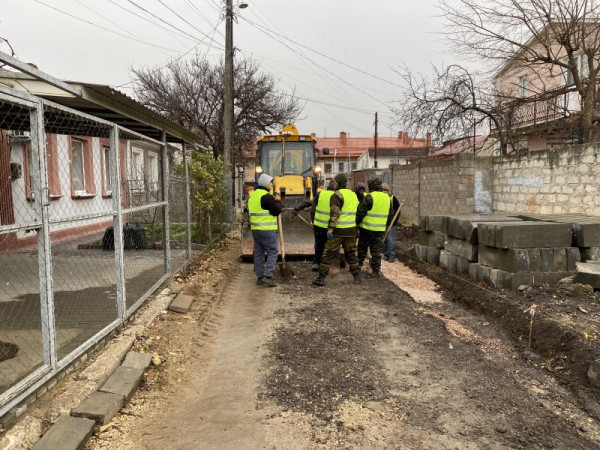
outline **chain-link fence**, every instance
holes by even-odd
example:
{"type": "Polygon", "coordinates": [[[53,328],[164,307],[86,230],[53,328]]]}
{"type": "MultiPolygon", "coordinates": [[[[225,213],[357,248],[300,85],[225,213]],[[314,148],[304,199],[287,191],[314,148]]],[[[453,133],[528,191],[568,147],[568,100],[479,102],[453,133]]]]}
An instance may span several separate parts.
{"type": "Polygon", "coordinates": [[[194,226],[189,219],[195,215],[188,201],[186,174],[174,174],[174,167],[181,164],[181,149],[149,138],[111,123],[39,98],[0,87],[0,416],[118,326],[176,269],[184,265],[194,252],[191,242],[194,226]]]}

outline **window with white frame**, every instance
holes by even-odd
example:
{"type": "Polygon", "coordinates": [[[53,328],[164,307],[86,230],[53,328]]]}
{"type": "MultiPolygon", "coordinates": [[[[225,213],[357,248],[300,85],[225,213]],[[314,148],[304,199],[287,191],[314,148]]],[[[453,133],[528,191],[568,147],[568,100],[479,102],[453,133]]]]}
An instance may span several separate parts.
{"type": "Polygon", "coordinates": [[[149,191],[154,192],[158,192],[158,155],[150,151],[148,154],[148,185],[147,187],[149,191]]]}
{"type": "Polygon", "coordinates": [[[138,149],[133,149],[131,154],[130,183],[132,189],[140,190],[144,190],[144,174],[143,155],[143,151],[138,149]]]}
{"type": "Polygon", "coordinates": [[[353,170],[357,169],[357,162],[352,162],[351,165],[351,170],[353,170]]]}
{"type": "Polygon", "coordinates": [[[526,98],[528,95],[528,79],[527,75],[524,75],[519,77],[518,82],[518,94],[520,98],[526,98]]]}
{"type": "Polygon", "coordinates": [[[103,157],[104,179],[104,188],[107,195],[111,195],[111,184],[110,161],[110,147],[104,147],[102,157],[103,157]]]}
{"type": "Polygon", "coordinates": [[[72,140],[72,171],[73,189],[76,194],[85,194],[85,164],[84,145],[82,141],[72,140]]]}
{"type": "MultiPolygon", "coordinates": [[[[589,75],[589,65],[588,58],[586,54],[582,54],[575,56],[575,68],[579,75],[582,80],[586,80],[589,75]]],[[[565,85],[568,87],[573,86],[575,83],[574,76],[572,70],[566,69],[564,74],[565,80],[565,85]]],[[[568,64],[568,59],[565,59],[564,62],[568,64]]]]}
{"type": "Polygon", "coordinates": [[[345,170],[345,163],[343,162],[338,162],[338,172],[344,172],[345,170]]]}
{"type": "Polygon", "coordinates": [[[324,172],[327,173],[331,173],[332,171],[332,164],[330,163],[324,163],[324,172]]]}

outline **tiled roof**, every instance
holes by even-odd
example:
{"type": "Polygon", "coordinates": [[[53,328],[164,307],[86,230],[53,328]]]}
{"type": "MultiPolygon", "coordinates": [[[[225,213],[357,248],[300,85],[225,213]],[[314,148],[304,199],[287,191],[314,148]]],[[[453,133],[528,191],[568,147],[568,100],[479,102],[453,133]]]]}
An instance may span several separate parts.
{"type": "MultiPolygon", "coordinates": [[[[374,147],[374,137],[351,137],[346,139],[345,141],[339,137],[317,137],[317,148],[328,148],[332,151],[337,148],[339,150],[349,148],[366,150],[374,147]]],[[[409,139],[408,142],[404,141],[396,137],[378,137],[378,148],[420,147],[426,147],[426,139],[417,138],[409,139]]]]}
{"type": "MultiPolygon", "coordinates": [[[[433,153],[432,157],[448,156],[453,155],[467,151],[473,151],[473,138],[464,138],[444,146],[433,153]]],[[[480,148],[488,138],[488,135],[475,136],[475,147],[480,148]]]]}

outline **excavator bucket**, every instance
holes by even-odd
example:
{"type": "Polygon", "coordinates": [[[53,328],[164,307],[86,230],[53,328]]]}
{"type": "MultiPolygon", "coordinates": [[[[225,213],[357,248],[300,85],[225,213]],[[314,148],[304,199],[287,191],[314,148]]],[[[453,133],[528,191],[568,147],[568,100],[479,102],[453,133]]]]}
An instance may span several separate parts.
{"type": "MultiPolygon", "coordinates": [[[[286,260],[304,260],[311,259],[314,255],[314,234],[308,213],[301,211],[296,214],[293,208],[287,208],[282,211],[282,223],[286,260]]],[[[242,242],[241,257],[243,261],[249,262],[253,261],[253,240],[247,215],[243,220],[242,233],[242,242]]]]}

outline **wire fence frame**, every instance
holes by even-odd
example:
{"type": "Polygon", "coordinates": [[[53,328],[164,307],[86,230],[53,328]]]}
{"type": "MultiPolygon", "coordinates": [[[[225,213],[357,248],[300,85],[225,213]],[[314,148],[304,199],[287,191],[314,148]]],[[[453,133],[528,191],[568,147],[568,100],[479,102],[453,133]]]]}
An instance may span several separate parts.
{"type": "MultiPolygon", "coordinates": [[[[0,225],[0,237],[17,231],[34,230],[37,238],[37,255],[39,283],[39,299],[42,341],[42,364],[0,393],[0,418],[55,376],[79,357],[126,321],[144,302],[170,275],[173,270],[170,238],[169,166],[168,147],[164,130],[160,142],[118,125],[35,96],[0,86],[0,101],[29,112],[26,120],[22,114],[24,124],[29,123],[31,155],[32,204],[36,215],[34,220],[23,224],[0,225]],[[55,309],[55,292],[53,288],[53,254],[51,226],[98,219],[112,216],[114,235],[114,262],[116,285],[116,299],[117,311],[115,319],[102,328],[91,337],[66,355],[58,356],[55,309]],[[112,191],[112,209],[108,211],[98,211],[75,215],[64,218],[52,218],[49,212],[50,196],[46,141],[47,111],[60,112],[75,120],[92,124],[108,138],[111,158],[110,171],[111,185],[115,187],[112,191]],[[163,275],[154,279],[148,289],[134,302],[128,306],[127,299],[124,250],[123,219],[127,214],[151,210],[155,212],[160,209],[162,229],[163,275]],[[161,200],[144,205],[126,208],[120,187],[123,183],[121,167],[127,163],[121,160],[120,141],[124,135],[129,139],[139,139],[159,147],[161,156],[160,173],[160,184],[161,200]]],[[[187,165],[187,150],[184,142],[181,149],[183,156],[185,195],[186,239],[185,252],[187,260],[192,257],[191,230],[190,186],[187,165]]]]}

